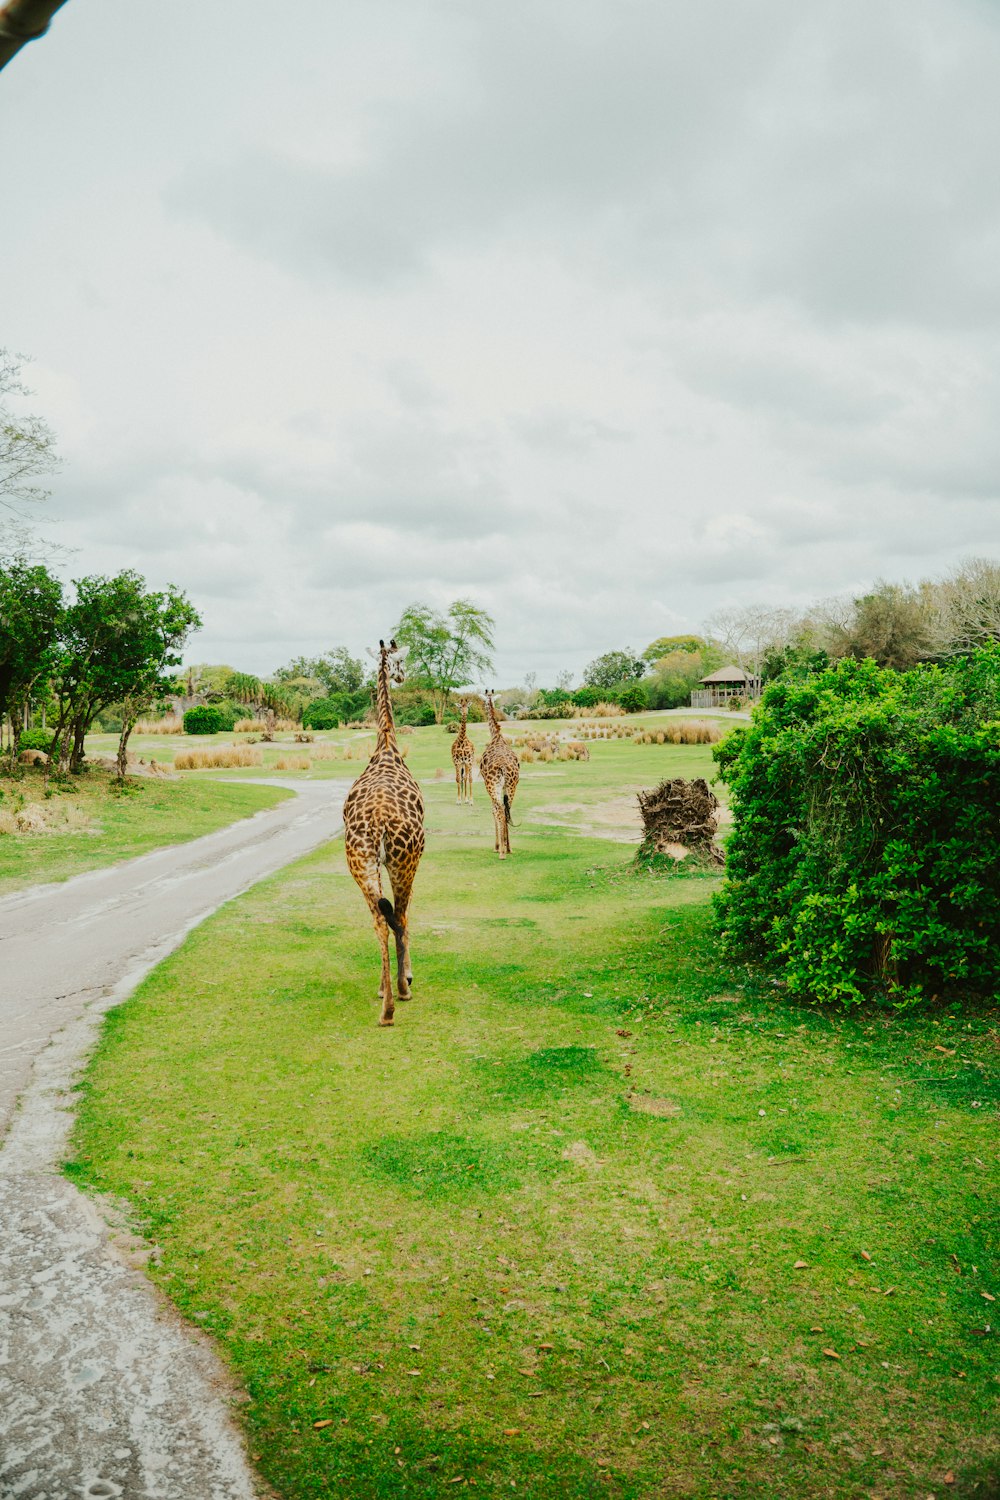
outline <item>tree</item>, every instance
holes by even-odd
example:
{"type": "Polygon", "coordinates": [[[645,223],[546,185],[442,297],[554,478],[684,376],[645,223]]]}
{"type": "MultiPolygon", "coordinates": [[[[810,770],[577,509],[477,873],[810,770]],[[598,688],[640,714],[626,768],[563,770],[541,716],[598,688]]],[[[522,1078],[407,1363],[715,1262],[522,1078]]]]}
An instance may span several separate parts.
{"type": "Polygon", "coordinates": [[[185,596],[172,587],[162,594],[147,592],[143,577],[127,569],[114,577],[92,576],[75,581],[76,598],[62,613],[53,676],[58,705],[55,735],[60,773],[79,770],[83,760],[85,735],[101,709],[113,703],[124,703],[123,722],[125,744],[138,715],[157,693],[170,685],[164,671],[179,664],[179,651],[190,629],[200,624],[200,618],[185,596]]]}
{"type": "Polygon", "coordinates": [[[654,663],[675,652],[685,652],[689,653],[704,652],[708,644],[703,637],[691,634],[661,637],[651,643],[642,653],[643,662],[654,663]]]}
{"type": "Polygon", "coordinates": [[[52,648],[57,638],[62,610],[62,585],[42,564],[33,565],[20,557],[5,564],[0,559],[0,737],[5,722],[9,721],[14,744],[32,693],[45,679],[53,664],[52,648]]]}
{"type": "Polygon", "coordinates": [[[975,557],[965,561],[937,587],[938,620],[936,629],[938,654],[945,656],[963,655],[1000,639],[1000,563],[989,558],[975,557]]]}
{"type": "Polygon", "coordinates": [[[48,492],[38,485],[38,479],[54,471],[58,465],[54,435],[40,417],[15,414],[5,400],[8,396],[29,394],[20,378],[21,360],[0,347],[0,559],[26,555],[37,547],[33,540],[30,522],[30,507],[46,499],[48,492]]]}
{"type": "Polygon", "coordinates": [[[692,651],[682,648],[670,652],[657,660],[653,670],[644,680],[650,706],[659,710],[689,705],[692,691],[696,689],[702,678],[710,673],[718,664],[716,653],[692,651]]]}
{"type": "Polygon", "coordinates": [[[869,593],[855,600],[853,610],[844,625],[835,634],[831,655],[837,658],[852,657],[858,660],[872,659],[881,666],[903,671],[935,655],[935,601],[931,585],[892,584],[880,578],[869,593]]]}
{"type": "Polygon", "coordinates": [[[475,676],[491,672],[495,622],[490,615],[467,599],[457,599],[443,615],[420,603],[411,604],[403,613],[393,633],[398,645],[408,647],[410,655],[409,673],[431,692],[436,722],[441,724],[450,693],[469,682],[475,676]]]}
{"type": "Polygon", "coordinates": [[[347,692],[357,692],[365,682],[366,672],[364,661],[352,656],[346,647],[341,646],[332,649],[317,657],[297,656],[272,674],[274,681],[282,684],[303,681],[314,681],[326,695],[347,692]]]}
{"type": "Polygon", "coordinates": [[[609,692],[628,684],[640,677],[645,669],[645,662],[637,660],[632,650],[615,650],[606,653],[588,664],[583,673],[583,684],[609,692]]]}
{"type": "Polygon", "coordinates": [[[706,621],[706,629],[720,649],[725,659],[724,664],[735,664],[750,677],[760,679],[765,655],[784,646],[796,624],[796,617],[793,611],[760,604],[753,604],[718,611],[706,621]]]}
{"type": "Polygon", "coordinates": [[[122,719],[116,763],[119,780],[124,780],[127,768],[127,744],[140,714],[148,710],[157,697],[170,688],[169,669],[179,665],[183,646],[191,630],[201,627],[201,618],[185,595],[170,585],[163,593],[139,593],[130,624],[128,650],[119,657],[119,674],[126,687],[121,697],[122,719]]]}

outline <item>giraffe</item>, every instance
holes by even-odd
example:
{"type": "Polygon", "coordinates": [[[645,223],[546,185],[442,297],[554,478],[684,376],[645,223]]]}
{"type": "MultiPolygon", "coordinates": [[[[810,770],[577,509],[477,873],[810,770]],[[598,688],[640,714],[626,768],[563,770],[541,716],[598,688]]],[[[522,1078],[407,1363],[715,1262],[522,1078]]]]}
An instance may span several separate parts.
{"type": "Polygon", "coordinates": [[[479,765],[480,775],[492,802],[495,822],[495,848],[502,860],[510,851],[510,813],[519,778],[519,763],[517,754],[502,734],[496,715],[492,690],[485,693],[486,709],[491,738],[481,755],[479,765]]]}
{"type": "Polygon", "coordinates": [[[404,654],[392,640],[388,647],[380,640],[376,692],[378,735],[373,756],[346,796],[343,811],[345,849],[349,871],[367,900],[381,947],[382,968],[379,995],[382,1004],[379,1025],[393,1025],[395,1003],[393,998],[388,942],[390,928],[395,936],[398,1000],[411,999],[411,974],[407,912],[415,873],[424,848],[423,800],[417,783],[407,767],[397,745],[390,696],[390,681],[402,683],[404,654]],[[382,895],[380,865],[385,864],[392,886],[393,902],[382,895]]]}
{"type": "Polygon", "coordinates": [[[451,747],[451,754],[455,768],[458,805],[465,801],[472,802],[472,787],[474,756],[474,745],[467,732],[468,701],[463,699],[460,703],[461,715],[460,729],[451,747]]]}

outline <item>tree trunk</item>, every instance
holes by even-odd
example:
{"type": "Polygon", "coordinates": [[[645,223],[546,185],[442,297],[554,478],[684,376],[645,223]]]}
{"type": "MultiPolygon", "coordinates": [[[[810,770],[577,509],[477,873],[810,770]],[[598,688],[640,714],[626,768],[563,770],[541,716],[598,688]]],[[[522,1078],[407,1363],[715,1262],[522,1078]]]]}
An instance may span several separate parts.
{"type": "Polygon", "coordinates": [[[81,769],[85,753],[84,748],[84,741],[86,730],[86,724],[82,715],[75,723],[73,727],[73,746],[69,766],[71,773],[77,774],[81,769]]]}
{"type": "Polygon", "coordinates": [[[136,719],[123,718],[122,726],[117,753],[117,774],[119,781],[123,781],[127,771],[127,744],[132,731],[135,725],[136,719]]]}
{"type": "Polygon", "coordinates": [[[57,759],[59,776],[64,776],[69,773],[70,767],[72,728],[68,726],[58,735],[58,744],[57,759]]]}

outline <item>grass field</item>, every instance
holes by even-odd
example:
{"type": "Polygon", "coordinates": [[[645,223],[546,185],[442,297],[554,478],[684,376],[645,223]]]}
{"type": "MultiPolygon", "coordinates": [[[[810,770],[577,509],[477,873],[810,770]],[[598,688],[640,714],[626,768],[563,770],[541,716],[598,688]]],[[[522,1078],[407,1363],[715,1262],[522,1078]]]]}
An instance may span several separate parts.
{"type": "Polygon", "coordinates": [[[108,773],[97,769],[70,779],[64,786],[52,785],[52,795],[46,798],[43,772],[31,767],[18,779],[0,778],[0,812],[15,813],[25,808],[40,807],[51,820],[51,830],[37,833],[5,833],[0,836],[0,896],[32,884],[61,881],[89,870],[101,868],[170,844],[183,843],[265,809],[294,793],[275,787],[227,784],[203,778],[192,785],[178,781],[132,780],[121,793],[108,773]]]}
{"type": "MultiPolygon", "coordinates": [[[[482,787],[471,809],[455,807],[447,737],[429,729],[407,738],[427,802],[428,843],[412,907],[415,995],[390,1032],[377,1029],[377,943],[336,843],[264,883],[208,921],[110,1018],[87,1081],[69,1173],[84,1186],[122,1198],[155,1246],[149,1271],[184,1313],[212,1333],[250,1397],[242,1412],[256,1464],[285,1499],[447,1495],[461,1488],[534,1497],[996,1495],[998,1473],[996,1328],[998,1036],[995,1017],[834,1015],[789,1006],[775,988],[719,961],[708,906],[717,876],[634,874],[628,797],[666,775],[711,773],[707,749],[597,743],[590,762],[523,768],[511,860],[497,861],[482,787]]],[[[344,774],[344,764],[318,762],[311,774],[344,774]]]]}

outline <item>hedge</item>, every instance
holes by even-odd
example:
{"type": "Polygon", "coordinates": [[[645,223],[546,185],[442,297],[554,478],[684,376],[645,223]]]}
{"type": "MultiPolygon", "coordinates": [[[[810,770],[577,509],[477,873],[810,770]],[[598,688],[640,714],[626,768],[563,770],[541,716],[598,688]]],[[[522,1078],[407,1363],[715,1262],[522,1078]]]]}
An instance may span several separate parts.
{"type": "Polygon", "coordinates": [[[965,1000],[996,995],[1000,982],[1000,643],[944,666],[922,666],[903,674],[851,659],[799,681],[779,681],[767,687],[749,728],[735,730],[714,751],[721,778],[731,787],[734,827],[727,849],[727,877],[715,906],[726,949],[769,967],[796,997],[852,1003],[875,997],[899,1006],[937,999],[965,1000]]]}

